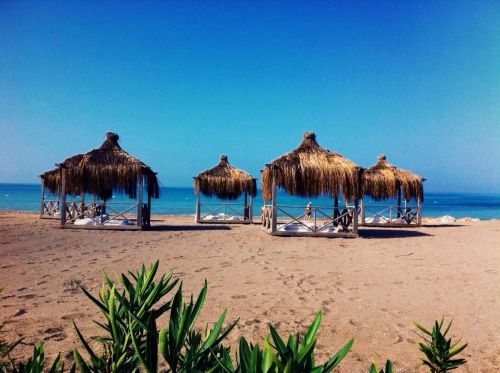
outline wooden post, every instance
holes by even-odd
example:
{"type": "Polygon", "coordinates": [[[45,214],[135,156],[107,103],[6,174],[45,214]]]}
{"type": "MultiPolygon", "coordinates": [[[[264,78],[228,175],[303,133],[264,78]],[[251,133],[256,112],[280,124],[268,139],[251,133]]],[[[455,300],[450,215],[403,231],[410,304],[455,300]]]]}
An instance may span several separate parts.
{"type": "Polygon", "coordinates": [[[272,217],[271,228],[271,232],[276,232],[277,230],[277,218],[276,197],[276,188],[277,190],[275,178],[273,172],[272,179],[272,202],[271,200],[272,206],[272,217]]]}
{"type": "Polygon", "coordinates": [[[399,220],[401,213],[401,209],[400,211],[401,203],[401,188],[402,187],[398,186],[397,197],[397,217],[399,220]]]}
{"type": "Polygon", "coordinates": [[[358,215],[359,203],[359,199],[357,198],[355,198],[354,203],[353,222],[353,233],[357,234],[358,232],[358,215]]]}
{"type": "Polygon", "coordinates": [[[421,212],[421,202],[420,198],[417,198],[417,222],[420,226],[421,222],[421,217],[422,219],[421,212]]]}
{"type": "Polygon", "coordinates": [[[44,195],[45,185],[44,180],[45,179],[41,178],[41,186],[40,203],[40,216],[41,218],[44,214],[45,209],[44,206],[44,195]]]}
{"type": "Polygon", "coordinates": [[[63,166],[61,169],[61,191],[60,214],[60,218],[61,226],[64,226],[66,223],[66,170],[63,166]]]}
{"type": "Polygon", "coordinates": [[[248,220],[249,216],[248,207],[248,194],[246,191],[244,194],[244,220],[248,220]]]}
{"type": "Polygon", "coordinates": [[[84,218],[85,209],[84,198],[85,193],[82,191],[80,194],[80,209],[81,215],[80,213],[79,218],[84,218]]]}
{"type": "Polygon", "coordinates": [[[141,172],[139,172],[138,177],[138,203],[137,216],[137,220],[136,224],[138,227],[142,227],[142,219],[143,199],[143,176],[141,172]]]}
{"type": "Polygon", "coordinates": [[[96,214],[95,196],[96,195],[92,195],[92,208],[91,212],[92,210],[91,217],[94,218],[95,218],[96,214]]]}
{"type": "Polygon", "coordinates": [[[359,198],[362,197],[361,194],[361,172],[358,172],[356,186],[356,194],[354,202],[353,223],[353,233],[357,234],[358,232],[358,218],[359,202],[359,198]]]}
{"type": "Polygon", "coordinates": [[[253,199],[252,195],[250,195],[249,200],[249,221],[252,222],[253,222],[253,199]]]}
{"type": "Polygon", "coordinates": [[[199,191],[197,190],[195,191],[196,199],[196,208],[195,219],[195,223],[199,223],[201,214],[200,207],[199,191]]]}
{"type": "Polygon", "coordinates": [[[365,215],[365,208],[364,199],[362,196],[361,201],[361,224],[364,225],[365,223],[366,216],[365,215]]]}
{"type": "Polygon", "coordinates": [[[151,203],[152,199],[149,191],[148,189],[147,196],[147,220],[146,222],[148,227],[150,227],[151,223],[151,203]]]}

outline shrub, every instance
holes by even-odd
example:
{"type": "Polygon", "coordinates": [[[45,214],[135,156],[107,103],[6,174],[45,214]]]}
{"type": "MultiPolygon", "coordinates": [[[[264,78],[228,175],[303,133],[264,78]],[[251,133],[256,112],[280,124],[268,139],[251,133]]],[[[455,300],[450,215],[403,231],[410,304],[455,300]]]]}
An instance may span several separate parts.
{"type": "Polygon", "coordinates": [[[424,353],[426,358],[422,360],[422,364],[429,367],[431,373],[440,373],[449,371],[457,368],[465,363],[466,359],[452,359],[467,347],[467,343],[459,346],[460,340],[454,343],[453,344],[451,338],[447,339],[445,338],[450,329],[452,324],[451,320],[443,333],[442,329],[444,321],[444,317],[440,322],[436,321],[431,331],[429,331],[419,324],[414,322],[415,325],[424,335],[417,334],[423,339],[423,342],[419,342],[420,351],[424,353]]]}

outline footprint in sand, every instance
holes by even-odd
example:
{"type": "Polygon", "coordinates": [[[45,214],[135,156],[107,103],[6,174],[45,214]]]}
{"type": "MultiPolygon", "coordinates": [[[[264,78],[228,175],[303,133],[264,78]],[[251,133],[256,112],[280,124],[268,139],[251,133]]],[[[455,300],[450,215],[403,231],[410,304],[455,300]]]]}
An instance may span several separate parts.
{"type": "Polygon", "coordinates": [[[47,335],[43,337],[44,342],[45,341],[50,340],[61,341],[66,339],[67,338],[67,334],[62,330],[65,330],[61,327],[52,327],[47,329],[42,333],[47,334],[47,335]]]}
{"type": "Polygon", "coordinates": [[[195,272],[198,272],[196,273],[204,271],[211,268],[207,267],[202,267],[200,268],[195,270],[195,272]]]}
{"type": "Polygon", "coordinates": [[[248,297],[245,295],[234,295],[230,297],[233,299],[244,299],[248,297]]]}
{"type": "Polygon", "coordinates": [[[83,313],[69,313],[71,314],[66,314],[61,317],[62,320],[77,320],[85,317],[87,316],[83,313]]]}
{"type": "Polygon", "coordinates": [[[36,297],[36,294],[25,294],[23,295],[19,295],[18,298],[23,299],[32,299],[36,297]]]}

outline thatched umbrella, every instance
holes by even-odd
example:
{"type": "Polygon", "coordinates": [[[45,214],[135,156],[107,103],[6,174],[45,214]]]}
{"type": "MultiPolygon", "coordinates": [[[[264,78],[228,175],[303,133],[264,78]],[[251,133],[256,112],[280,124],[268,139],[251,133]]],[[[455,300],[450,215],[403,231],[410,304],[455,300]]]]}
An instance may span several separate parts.
{"type": "Polygon", "coordinates": [[[252,175],[247,172],[230,165],[226,155],[221,155],[219,163],[215,166],[202,172],[193,178],[195,191],[199,192],[208,197],[216,196],[217,198],[227,200],[234,200],[245,193],[253,197],[256,195],[256,180],[252,175]]]}
{"type": "Polygon", "coordinates": [[[362,183],[363,193],[377,200],[392,198],[396,198],[401,190],[405,200],[409,200],[413,198],[419,201],[423,201],[423,184],[424,178],[411,172],[397,167],[388,162],[384,154],[378,156],[378,161],[372,166],[364,171],[362,178],[362,183]]]}
{"type": "Polygon", "coordinates": [[[358,182],[362,168],[350,160],[335,152],[320,147],[316,141],[316,135],[312,132],[305,132],[303,139],[297,148],[275,159],[264,168],[262,175],[262,192],[264,200],[270,200],[272,196],[272,186],[273,178],[277,188],[282,188],[290,194],[305,197],[316,197],[320,195],[326,195],[337,199],[341,191],[346,201],[354,200],[359,197],[358,182]]]}
{"type": "Polygon", "coordinates": [[[336,236],[357,237],[358,221],[358,199],[360,195],[360,177],[363,169],[352,161],[335,152],[330,151],[319,146],[316,140],[316,135],[312,132],[305,132],[303,139],[297,148],[275,159],[264,168],[262,175],[262,193],[265,201],[271,201],[271,205],[265,204],[261,212],[263,225],[270,230],[271,234],[280,235],[302,235],[336,237],[336,236]],[[277,205],[276,193],[278,188],[282,188],[289,194],[304,197],[316,197],[322,195],[328,196],[334,199],[333,212],[332,216],[314,207],[313,228],[299,221],[304,217],[307,219],[311,218],[312,207],[308,203],[302,216],[296,217],[285,211],[277,205]],[[341,193],[346,202],[354,200],[354,207],[345,206],[341,213],[338,208],[338,198],[341,193]],[[284,224],[278,229],[278,210],[292,220],[284,224]],[[297,223],[306,228],[306,231],[287,232],[287,228],[297,223]],[[319,226],[316,225],[318,213],[322,217],[328,217],[328,221],[319,226]],[[329,232],[331,226],[337,229],[339,223],[342,227],[342,232],[337,231],[329,232]],[[352,223],[352,231],[348,230],[352,223]]]}
{"type": "MultiPolygon", "coordinates": [[[[105,201],[111,197],[114,191],[126,193],[130,198],[135,199],[139,187],[138,226],[142,222],[142,194],[143,182],[145,182],[148,196],[146,213],[150,213],[151,197],[159,198],[159,183],[155,172],[148,166],[122,149],[118,143],[119,135],[108,131],[105,140],[101,146],[86,153],[75,155],[58,164],[56,169],[48,171],[41,175],[42,181],[42,195],[44,186],[51,192],[55,194],[61,194],[61,202],[64,206],[66,194],[81,195],[83,204],[83,194],[89,193],[105,201]]],[[[64,226],[66,210],[61,209],[61,221],[64,226]]],[[[149,214],[145,219],[149,221],[149,214]]]]}
{"type": "Polygon", "coordinates": [[[247,172],[230,165],[226,155],[221,155],[219,163],[215,166],[202,172],[193,178],[196,200],[196,222],[203,222],[200,215],[201,211],[199,196],[199,192],[208,197],[216,196],[217,198],[225,200],[234,200],[244,194],[244,217],[246,222],[252,221],[252,201],[256,194],[256,180],[252,175],[247,172]],[[250,196],[250,202],[248,203],[248,196],[250,196]]]}
{"type": "Polygon", "coordinates": [[[149,195],[155,198],[159,198],[159,186],[156,174],[151,168],[138,159],[134,157],[121,148],[118,142],[119,137],[117,133],[107,132],[105,140],[101,146],[84,154],[78,166],[78,173],[84,188],[85,192],[95,195],[103,199],[107,199],[111,197],[114,191],[125,193],[132,199],[137,198],[137,186],[142,184],[141,178],[144,177],[149,195]]]}

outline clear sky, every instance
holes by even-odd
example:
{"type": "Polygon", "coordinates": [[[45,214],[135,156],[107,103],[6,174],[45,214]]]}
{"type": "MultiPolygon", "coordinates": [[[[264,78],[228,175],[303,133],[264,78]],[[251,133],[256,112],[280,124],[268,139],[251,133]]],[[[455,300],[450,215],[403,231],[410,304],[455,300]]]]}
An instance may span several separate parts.
{"type": "Polygon", "coordinates": [[[339,152],[366,168],[375,162],[378,153],[384,152],[392,163],[427,177],[427,191],[500,192],[500,1],[368,1],[364,2],[304,1],[180,1],[158,2],[0,1],[0,182],[38,182],[37,175],[69,156],[99,146],[108,130],[119,133],[123,148],[156,169],[164,186],[190,186],[194,175],[216,163],[220,153],[227,153],[231,163],[256,175],[265,163],[298,145],[305,130],[315,131],[320,145],[339,152]]]}

